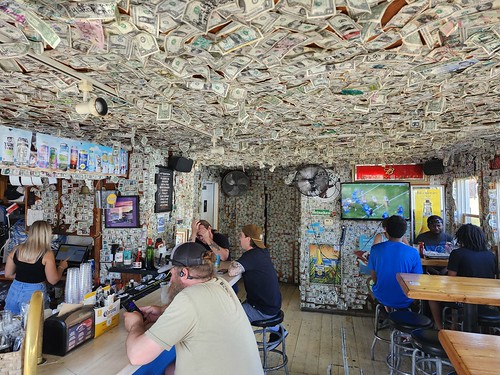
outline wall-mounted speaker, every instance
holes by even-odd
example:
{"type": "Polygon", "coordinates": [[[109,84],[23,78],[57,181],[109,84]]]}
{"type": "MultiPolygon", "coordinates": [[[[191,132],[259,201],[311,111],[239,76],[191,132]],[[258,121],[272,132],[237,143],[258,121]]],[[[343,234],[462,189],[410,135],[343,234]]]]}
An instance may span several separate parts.
{"type": "Polygon", "coordinates": [[[433,159],[429,160],[423,164],[423,172],[427,175],[439,175],[444,173],[444,169],[443,160],[441,159],[433,159]]]}
{"type": "Polygon", "coordinates": [[[190,172],[192,168],[193,164],[193,160],[179,156],[170,156],[168,160],[168,167],[176,171],[183,172],[190,172]]]}

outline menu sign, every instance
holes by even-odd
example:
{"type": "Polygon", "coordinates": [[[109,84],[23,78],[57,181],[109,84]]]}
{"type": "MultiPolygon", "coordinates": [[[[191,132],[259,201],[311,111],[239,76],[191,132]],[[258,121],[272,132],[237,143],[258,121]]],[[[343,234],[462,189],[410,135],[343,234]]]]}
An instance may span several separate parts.
{"type": "Polygon", "coordinates": [[[159,171],[155,177],[155,182],[157,187],[156,196],[155,213],[172,211],[173,182],[173,170],[168,168],[163,167],[159,167],[159,171]]]}

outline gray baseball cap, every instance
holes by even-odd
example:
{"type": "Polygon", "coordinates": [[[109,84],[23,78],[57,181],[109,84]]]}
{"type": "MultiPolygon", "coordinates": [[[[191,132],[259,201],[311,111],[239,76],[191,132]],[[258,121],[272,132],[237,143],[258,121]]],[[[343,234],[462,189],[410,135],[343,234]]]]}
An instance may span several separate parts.
{"type": "Polygon", "coordinates": [[[180,245],[176,248],[171,257],[171,261],[174,266],[180,266],[187,267],[196,266],[204,264],[204,255],[207,251],[204,246],[195,242],[187,242],[180,245]]]}

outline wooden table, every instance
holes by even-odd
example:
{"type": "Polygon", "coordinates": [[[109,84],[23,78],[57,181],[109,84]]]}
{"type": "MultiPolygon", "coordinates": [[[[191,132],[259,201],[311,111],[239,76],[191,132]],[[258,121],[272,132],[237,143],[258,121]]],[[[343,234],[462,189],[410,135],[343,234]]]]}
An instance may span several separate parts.
{"type": "MultiPolygon", "coordinates": [[[[106,374],[117,374],[126,375],[131,374],[137,370],[140,366],[134,366],[129,363],[126,351],[125,343],[128,333],[125,329],[122,317],[120,317],[121,322],[118,326],[98,337],[88,341],[62,357],[53,355],[43,354],[43,356],[47,361],[43,364],[37,366],[37,375],[69,375],[106,374]]],[[[137,301],[138,306],[156,305],[160,304],[160,288],[149,294],[137,301]]],[[[225,279],[229,284],[234,285],[242,276],[230,277],[226,274],[216,275],[225,279]]],[[[221,268],[227,268],[230,262],[221,262],[221,268]]],[[[123,315],[123,309],[119,313],[123,315]]]]}
{"type": "Polygon", "coordinates": [[[465,304],[464,325],[464,330],[470,332],[477,332],[477,304],[487,305],[500,306],[500,280],[496,279],[490,279],[450,276],[397,273],[397,279],[404,293],[410,298],[427,300],[451,302],[461,302],[465,304]]]}
{"type": "Polygon", "coordinates": [[[459,375],[497,375],[500,371],[500,357],[499,353],[500,345],[500,337],[498,336],[456,331],[444,330],[439,331],[439,339],[449,358],[455,369],[459,375]]]}

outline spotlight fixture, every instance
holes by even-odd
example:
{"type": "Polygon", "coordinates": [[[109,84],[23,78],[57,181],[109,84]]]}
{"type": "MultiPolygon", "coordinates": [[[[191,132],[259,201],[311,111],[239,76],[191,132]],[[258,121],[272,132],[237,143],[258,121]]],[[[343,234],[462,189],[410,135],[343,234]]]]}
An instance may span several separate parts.
{"type": "Polygon", "coordinates": [[[89,100],[89,94],[93,88],[92,83],[85,80],[82,80],[79,85],[79,89],[83,94],[83,103],[80,103],[75,106],[75,109],[77,113],[85,115],[87,114],[91,114],[97,117],[105,116],[108,112],[108,107],[107,103],[104,99],[99,97],[95,98],[89,100]]]}
{"type": "Polygon", "coordinates": [[[97,97],[99,98],[92,99],[86,102],[78,104],[75,107],[77,113],[82,114],[91,114],[97,117],[105,116],[108,112],[108,106],[106,102],[103,98],[97,97]]]}

